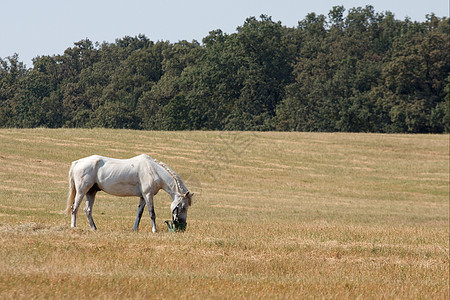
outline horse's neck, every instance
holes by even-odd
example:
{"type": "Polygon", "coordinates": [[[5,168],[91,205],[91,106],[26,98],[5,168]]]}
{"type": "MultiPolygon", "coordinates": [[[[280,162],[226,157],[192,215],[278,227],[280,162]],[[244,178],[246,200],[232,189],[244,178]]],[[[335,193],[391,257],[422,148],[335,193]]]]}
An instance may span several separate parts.
{"type": "Polygon", "coordinates": [[[168,173],[162,166],[158,165],[158,174],[160,178],[161,182],[161,188],[173,197],[178,193],[177,183],[175,181],[171,174],[168,173]]]}

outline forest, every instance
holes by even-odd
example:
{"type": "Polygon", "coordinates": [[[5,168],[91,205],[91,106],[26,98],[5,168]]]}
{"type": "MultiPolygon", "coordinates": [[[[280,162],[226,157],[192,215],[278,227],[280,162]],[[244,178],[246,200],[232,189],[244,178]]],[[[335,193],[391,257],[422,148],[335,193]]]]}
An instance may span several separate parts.
{"type": "Polygon", "coordinates": [[[37,127],[60,128],[120,128],[150,130],[225,130],[414,133],[438,133],[449,132],[450,108],[449,18],[428,14],[425,21],[398,20],[391,12],[376,12],[371,5],[346,10],[343,6],[334,6],[327,15],[309,13],[294,27],[288,27],[266,15],[248,18],[234,33],[228,34],[219,29],[211,31],[200,41],[153,41],[144,35],[122,37],[111,43],[100,43],[86,39],[76,42],[62,54],[34,57],[32,68],[27,68],[17,54],[0,59],[0,127],[30,128],[37,127]]]}

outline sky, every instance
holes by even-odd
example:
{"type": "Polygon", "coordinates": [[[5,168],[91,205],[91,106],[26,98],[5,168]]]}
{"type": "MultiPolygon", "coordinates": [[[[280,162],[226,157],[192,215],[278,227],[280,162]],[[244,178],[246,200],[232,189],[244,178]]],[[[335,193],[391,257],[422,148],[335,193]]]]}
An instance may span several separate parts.
{"type": "Polygon", "coordinates": [[[235,32],[237,27],[243,25],[247,17],[258,17],[262,14],[271,16],[273,21],[280,21],[284,26],[294,27],[310,12],[327,15],[333,6],[342,5],[347,9],[372,5],[376,12],[392,11],[397,19],[403,20],[407,16],[413,21],[424,21],[426,14],[434,13],[439,17],[449,17],[449,0],[443,0],[407,0],[379,0],[363,1],[341,0],[310,1],[290,0],[187,0],[79,0],[75,1],[61,0],[1,0],[0,5],[0,58],[5,58],[17,52],[20,61],[24,62],[28,67],[32,67],[32,58],[37,56],[63,54],[64,50],[73,46],[73,43],[87,38],[94,42],[114,42],[117,38],[145,34],[152,41],[165,40],[175,42],[182,40],[196,40],[200,42],[210,31],[219,29],[228,34],[235,32]]]}

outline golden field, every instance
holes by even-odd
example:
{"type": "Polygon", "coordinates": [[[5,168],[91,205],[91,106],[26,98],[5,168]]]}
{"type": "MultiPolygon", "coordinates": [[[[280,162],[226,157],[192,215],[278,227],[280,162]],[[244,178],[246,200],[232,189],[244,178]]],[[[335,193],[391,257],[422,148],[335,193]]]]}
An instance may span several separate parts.
{"type": "Polygon", "coordinates": [[[405,135],[314,133],[160,132],[95,129],[89,130],[51,129],[10,130],[2,129],[0,136],[0,299],[37,298],[82,298],[121,299],[150,297],[162,299],[168,297],[219,299],[227,298],[264,299],[354,299],[449,299],[449,135],[405,135]],[[60,214],[65,208],[68,189],[67,176],[71,161],[94,154],[120,158],[127,158],[144,153],[166,163],[180,175],[194,196],[194,205],[189,209],[187,230],[183,233],[168,233],[162,221],[170,218],[170,198],[163,190],[154,198],[159,234],[152,234],[147,210],[142,218],[139,234],[131,231],[139,200],[135,198],[121,198],[98,193],[92,214],[99,230],[92,232],[81,208],[76,229],[70,229],[70,216],[60,214]]]}

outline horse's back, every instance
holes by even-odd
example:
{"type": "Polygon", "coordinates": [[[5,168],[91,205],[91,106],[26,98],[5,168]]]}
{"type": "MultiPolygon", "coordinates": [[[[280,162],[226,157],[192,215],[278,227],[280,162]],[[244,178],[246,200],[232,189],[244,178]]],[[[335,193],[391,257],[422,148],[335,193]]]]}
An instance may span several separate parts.
{"type": "Polygon", "coordinates": [[[128,169],[137,166],[144,167],[148,167],[151,162],[153,161],[151,157],[145,154],[141,154],[132,158],[126,159],[119,159],[113,158],[97,155],[93,155],[83,158],[77,160],[72,162],[72,168],[76,167],[79,168],[97,168],[106,166],[111,167],[109,166],[114,166],[114,168],[123,169],[128,169]]]}

